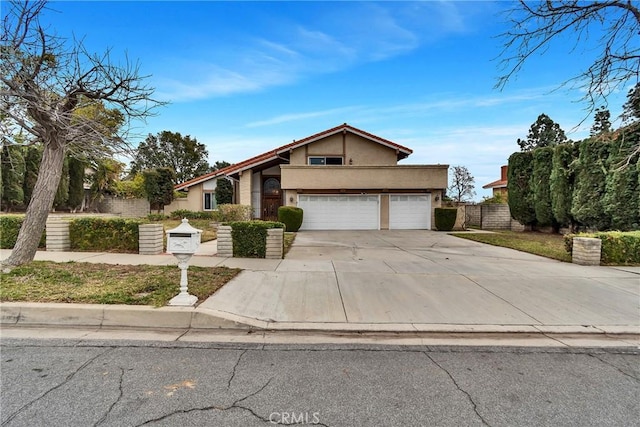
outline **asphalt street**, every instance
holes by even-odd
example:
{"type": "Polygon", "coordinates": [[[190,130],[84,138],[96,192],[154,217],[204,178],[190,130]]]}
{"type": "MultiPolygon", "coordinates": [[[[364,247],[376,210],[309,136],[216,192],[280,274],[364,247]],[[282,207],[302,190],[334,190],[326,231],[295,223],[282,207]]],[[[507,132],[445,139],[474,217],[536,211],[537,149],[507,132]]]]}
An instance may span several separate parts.
{"type": "Polygon", "coordinates": [[[484,425],[497,426],[637,426],[640,412],[640,350],[632,348],[606,349],[491,347],[371,346],[343,345],[275,345],[138,341],[95,341],[18,339],[2,338],[1,343],[1,421],[5,426],[136,426],[149,425],[172,426],[237,426],[301,424],[335,426],[415,426],[419,425],[462,426],[484,425]]]}

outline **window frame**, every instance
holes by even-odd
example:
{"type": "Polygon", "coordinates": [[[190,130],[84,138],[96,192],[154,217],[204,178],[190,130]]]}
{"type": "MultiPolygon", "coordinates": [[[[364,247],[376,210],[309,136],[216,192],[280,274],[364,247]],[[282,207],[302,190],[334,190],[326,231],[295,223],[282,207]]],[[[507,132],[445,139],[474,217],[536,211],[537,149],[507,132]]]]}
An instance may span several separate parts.
{"type": "Polygon", "coordinates": [[[203,191],[203,200],[202,208],[203,206],[203,211],[213,211],[217,209],[217,202],[215,198],[215,191],[203,191]],[[207,210],[206,203],[207,195],[211,196],[210,197],[210,208],[208,209],[207,210]]]}
{"type": "Polygon", "coordinates": [[[344,156],[308,156],[307,163],[307,165],[314,166],[343,166],[344,164],[344,156]],[[327,163],[327,159],[339,159],[340,163],[339,164],[335,163],[327,163]],[[321,159],[322,163],[312,163],[312,159],[321,159]]]}

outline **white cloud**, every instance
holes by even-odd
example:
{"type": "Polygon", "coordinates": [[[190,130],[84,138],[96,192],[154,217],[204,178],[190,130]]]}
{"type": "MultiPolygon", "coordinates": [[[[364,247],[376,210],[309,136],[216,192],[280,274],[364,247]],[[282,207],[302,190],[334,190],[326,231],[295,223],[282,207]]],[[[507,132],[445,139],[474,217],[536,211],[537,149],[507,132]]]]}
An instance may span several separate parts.
{"type": "Polygon", "coordinates": [[[419,22],[409,23],[405,19],[412,5],[401,3],[377,4],[357,3],[342,3],[325,11],[304,24],[290,22],[291,29],[251,36],[232,45],[222,45],[218,51],[211,51],[209,46],[193,53],[199,58],[176,58],[167,62],[172,64],[161,77],[156,78],[155,82],[160,98],[178,102],[225,96],[233,94],[259,91],[275,86],[291,84],[309,76],[336,72],[360,64],[388,59],[417,49],[422,43],[432,40],[435,33],[439,38],[463,28],[464,16],[457,7],[445,4],[429,4],[412,13],[420,13],[428,17],[429,25],[419,22]],[[208,63],[193,66],[194,62],[200,63],[205,58],[208,63]],[[432,16],[435,9],[437,16],[432,16]]]}

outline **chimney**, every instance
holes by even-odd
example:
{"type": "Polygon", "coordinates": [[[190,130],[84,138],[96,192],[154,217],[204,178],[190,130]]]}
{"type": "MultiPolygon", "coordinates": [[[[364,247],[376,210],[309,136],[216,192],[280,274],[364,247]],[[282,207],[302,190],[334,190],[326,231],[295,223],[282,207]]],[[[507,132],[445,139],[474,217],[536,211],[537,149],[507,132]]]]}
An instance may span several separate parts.
{"type": "Polygon", "coordinates": [[[508,165],[503,165],[505,166],[501,166],[501,181],[507,181],[507,179],[508,165]]]}

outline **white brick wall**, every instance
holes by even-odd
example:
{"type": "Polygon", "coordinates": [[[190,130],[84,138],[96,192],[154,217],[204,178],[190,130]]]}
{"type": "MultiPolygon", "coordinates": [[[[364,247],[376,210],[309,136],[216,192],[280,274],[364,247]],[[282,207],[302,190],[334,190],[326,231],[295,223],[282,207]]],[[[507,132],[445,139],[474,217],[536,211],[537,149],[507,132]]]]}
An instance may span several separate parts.
{"type": "Polygon", "coordinates": [[[230,226],[222,226],[222,225],[218,227],[217,234],[217,256],[222,257],[233,257],[233,245],[230,226]]]}
{"type": "Polygon", "coordinates": [[[162,254],[164,249],[163,246],[163,236],[164,232],[162,224],[141,224],[139,227],[139,254],[144,255],[153,255],[162,254]]]}
{"type": "Polygon", "coordinates": [[[51,218],[47,220],[46,227],[46,250],[54,252],[62,252],[70,250],[69,223],[70,222],[56,218],[51,218]]]}

